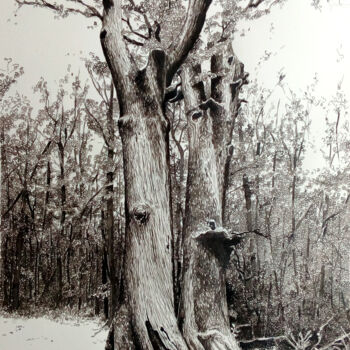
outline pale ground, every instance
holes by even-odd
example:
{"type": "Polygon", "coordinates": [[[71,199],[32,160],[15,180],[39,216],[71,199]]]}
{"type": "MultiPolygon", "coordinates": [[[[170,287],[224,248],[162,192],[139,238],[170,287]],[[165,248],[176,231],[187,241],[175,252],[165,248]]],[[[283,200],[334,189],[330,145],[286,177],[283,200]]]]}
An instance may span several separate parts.
{"type": "Polygon", "coordinates": [[[103,324],[93,320],[70,319],[51,320],[45,317],[35,318],[9,318],[0,314],[0,350],[103,350],[108,331],[107,327],[103,328],[103,324]]]}

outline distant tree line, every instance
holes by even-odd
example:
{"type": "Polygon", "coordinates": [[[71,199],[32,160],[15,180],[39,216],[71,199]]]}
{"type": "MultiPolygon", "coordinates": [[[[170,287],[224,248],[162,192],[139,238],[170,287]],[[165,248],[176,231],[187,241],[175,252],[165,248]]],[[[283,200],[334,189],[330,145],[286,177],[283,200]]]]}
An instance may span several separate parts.
{"type": "MultiPolygon", "coordinates": [[[[349,142],[348,123],[341,117],[346,114],[347,104],[340,85],[331,101],[317,100],[313,90],[317,81],[300,97],[291,91],[272,104],[271,94],[285,86],[280,81],[273,91],[266,91],[253,82],[245,86],[237,100],[238,105],[228,144],[230,161],[228,167],[223,168],[226,195],[223,216],[237,238],[226,267],[226,286],[230,321],[241,340],[268,339],[274,342],[314,344],[335,338],[349,329],[349,199],[348,186],[349,164],[346,156],[349,142]],[[304,159],[307,149],[314,146],[308,141],[311,114],[314,108],[328,115],[327,137],[323,143],[326,167],[315,175],[304,169],[304,159]]],[[[40,107],[34,110],[27,97],[16,95],[1,99],[1,303],[8,310],[32,310],[37,307],[56,308],[68,307],[74,310],[89,309],[91,313],[111,319],[121,298],[123,286],[122,280],[125,243],[124,184],[120,136],[117,131],[117,102],[107,67],[93,55],[86,63],[91,83],[83,85],[79,78],[70,72],[61,80],[56,93],[52,93],[46,81],[42,80],[34,88],[41,97],[40,107]]],[[[184,256],[183,234],[186,190],[189,170],[190,125],[186,118],[187,98],[172,101],[167,110],[171,126],[170,139],[174,237],[174,273],[181,276],[184,256]]],[[[176,284],[175,295],[180,296],[181,284],[176,284]]],[[[182,76],[183,89],[186,89],[186,76],[182,76]]]]}

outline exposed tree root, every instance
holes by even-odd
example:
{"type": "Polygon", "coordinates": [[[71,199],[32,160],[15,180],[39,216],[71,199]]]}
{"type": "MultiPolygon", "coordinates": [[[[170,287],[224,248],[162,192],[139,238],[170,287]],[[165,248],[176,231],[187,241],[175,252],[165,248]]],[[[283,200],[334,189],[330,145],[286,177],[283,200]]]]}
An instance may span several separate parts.
{"type": "Polygon", "coordinates": [[[204,333],[198,333],[198,338],[200,339],[203,344],[205,349],[208,350],[238,350],[240,349],[232,334],[225,335],[219,331],[215,329],[211,329],[213,330],[209,330],[204,333]]]}

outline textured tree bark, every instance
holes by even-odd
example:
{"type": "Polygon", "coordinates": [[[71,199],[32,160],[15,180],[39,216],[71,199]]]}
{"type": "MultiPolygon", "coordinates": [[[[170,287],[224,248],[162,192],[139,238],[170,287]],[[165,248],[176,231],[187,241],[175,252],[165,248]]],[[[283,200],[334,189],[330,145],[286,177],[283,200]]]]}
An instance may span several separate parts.
{"type": "Polygon", "coordinates": [[[224,120],[225,112],[220,96],[212,82],[212,94],[207,101],[203,82],[198,82],[196,75],[200,73],[200,67],[196,66],[193,71],[186,67],[182,71],[182,80],[188,124],[189,151],[185,222],[184,229],[184,268],[182,298],[182,308],[180,316],[184,336],[191,350],[199,350],[240,349],[230,330],[227,303],[224,267],[228,262],[230,254],[230,247],[226,247],[221,239],[228,234],[222,226],[222,210],[225,158],[227,143],[224,129],[227,125],[224,120]]]}
{"type": "MultiPolygon", "coordinates": [[[[113,109],[114,86],[111,83],[109,106],[107,114],[108,132],[108,147],[107,151],[108,165],[106,180],[107,180],[106,193],[107,200],[106,201],[106,223],[107,239],[108,261],[109,268],[110,288],[109,319],[112,320],[115,310],[117,307],[117,302],[119,297],[118,292],[119,292],[120,282],[116,277],[116,271],[120,271],[122,258],[120,248],[117,255],[115,256],[114,242],[115,238],[114,221],[114,188],[113,184],[114,178],[114,153],[115,141],[114,132],[113,109]]],[[[116,243],[120,245],[121,241],[116,243]]]]}

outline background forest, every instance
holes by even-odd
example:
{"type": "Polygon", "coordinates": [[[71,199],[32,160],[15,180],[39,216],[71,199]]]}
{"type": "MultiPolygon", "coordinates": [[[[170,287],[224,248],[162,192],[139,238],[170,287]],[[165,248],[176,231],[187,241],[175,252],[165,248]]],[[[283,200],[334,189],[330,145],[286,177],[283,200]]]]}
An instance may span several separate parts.
{"type": "MultiPolygon", "coordinates": [[[[348,99],[341,78],[335,86],[330,86],[327,97],[316,93],[320,83],[316,74],[304,90],[293,89],[283,71],[269,79],[273,82],[267,88],[240,64],[239,93],[232,109],[232,126],[225,168],[224,221],[232,230],[243,237],[234,247],[226,267],[226,287],[231,327],[244,348],[268,347],[276,344],[293,349],[349,348],[350,316],[350,259],[350,194],[349,190],[350,168],[349,158],[350,142],[348,99]],[[315,116],[322,120],[325,132],[314,143],[315,116]],[[310,169],[307,163],[313,153],[319,160],[319,169],[310,169]]],[[[35,84],[32,96],[16,92],[30,67],[22,67],[9,57],[3,60],[0,73],[1,215],[0,299],[4,310],[29,312],[52,309],[77,311],[111,320],[123,292],[123,259],[125,248],[124,175],[121,140],[118,130],[119,106],[108,65],[96,54],[87,54],[81,61],[81,68],[76,70],[70,67],[57,83],[42,78],[35,84]]],[[[170,122],[170,162],[173,238],[172,243],[175,280],[180,278],[183,261],[183,230],[186,208],[186,189],[189,171],[188,156],[190,128],[187,119],[186,94],[179,88],[184,73],[179,71],[166,106],[166,115],[170,122]]],[[[246,14],[223,0],[207,21],[204,32],[208,42],[217,42],[213,48],[199,41],[186,61],[193,66],[201,62],[200,81],[215,85],[215,65],[211,55],[228,55],[238,61],[229,42],[239,32],[235,22],[245,21],[254,26],[254,19],[269,15],[269,9],[253,6],[246,14]]],[[[181,16],[181,10],[174,4],[168,8],[157,8],[158,13],[144,17],[133,14],[125,21],[125,33],[135,55],[144,64],[144,48],[157,44],[159,34],[163,43],[181,16]],[[152,23],[148,38],[141,20],[152,23]],[[159,24],[156,18],[165,12],[168,22],[159,24]]],[[[271,55],[267,51],[260,64],[268,64],[271,55]]]]}

